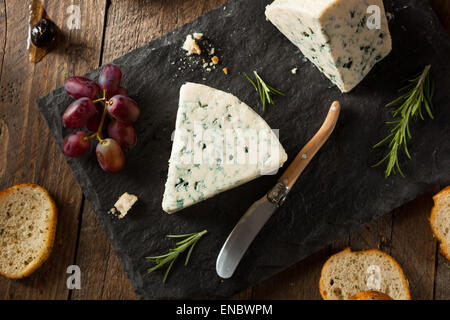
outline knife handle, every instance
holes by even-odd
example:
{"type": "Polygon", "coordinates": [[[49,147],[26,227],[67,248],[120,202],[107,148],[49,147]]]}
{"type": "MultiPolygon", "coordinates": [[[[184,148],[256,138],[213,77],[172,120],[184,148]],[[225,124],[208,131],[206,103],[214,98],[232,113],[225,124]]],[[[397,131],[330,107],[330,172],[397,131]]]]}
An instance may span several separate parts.
{"type": "Polygon", "coordinates": [[[290,191],[298,178],[309,163],[316,154],[328,139],[333,131],[339,117],[341,107],[339,101],[334,101],[331,106],[327,116],[322,126],[316,134],[304,147],[281,177],[278,182],[285,186],[290,191]]]}

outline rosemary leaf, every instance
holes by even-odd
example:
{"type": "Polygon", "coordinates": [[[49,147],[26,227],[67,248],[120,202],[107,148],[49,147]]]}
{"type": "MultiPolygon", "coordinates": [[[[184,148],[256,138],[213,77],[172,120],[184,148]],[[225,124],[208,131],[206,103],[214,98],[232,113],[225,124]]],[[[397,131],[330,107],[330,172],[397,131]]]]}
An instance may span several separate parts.
{"type": "Polygon", "coordinates": [[[166,271],[162,282],[165,283],[174,263],[180,254],[181,254],[189,248],[185,263],[185,266],[187,266],[192,252],[195,245],[200,239],[203,235],[207,233],[207,229],[201,232],[182,235],[168,235],[165,237],[172,238],[185,238],[185,239],[176,243],[176,248],[169,249],[169,253],[163,255],[145,258],[151,263],[155,264],[153,267],[148,269],[148,274],[170,263],[166,271]]]}
{"type": "Polygon", "coordinates": [[[187,266],[191,255],[194,248],[197,242],[198,241],[195,241],[190,248],[186,257],[185,264],[185,266],[187,266]]]}
{"type": "Polygon", "coordinates": [[[285,94],[278,90],[266,84],[256,71],[254,71],[255,81],[249,76],[245,73],[244,74],[244,75],[255,88],[258,93],[259,93],[260,99],[262,103],[262,109],[264,113],[266,108],[267,103],[274,105],[275,104],[272,96],[275,95],[285,96],[285,94]]]}
{"type": "Polygon", "coordinates": [[[390,150],[387,154],[381,161],[374,165],[374,167],[380,166],[387,161],[387,166],[385,172],[386,179],[392,174],[399,173],[403,178],[405,176],[400,167],[399,160],[399,150],[403,145],[404,152],[409,159],[413,159],[408,148],[408,140],[412,139],[411,126],[412,120],[416,121],[418,119],[425,120],[423,111],[424,109],[430,118],[434,119],[432,111],[432,100],[434,92],[434,84],[430,78],[430,71],[431,67],[429,64],[418,77],[408,80],[408,84],[399,90],[400,96],[385,106],[388,107],[399,107],[392,112],[394,120],[386,122],[386,124],[393,126],[389,135],[374,146],[373,148],[378,148],[385,145],[389,142],[388,146],[390,150]]]}

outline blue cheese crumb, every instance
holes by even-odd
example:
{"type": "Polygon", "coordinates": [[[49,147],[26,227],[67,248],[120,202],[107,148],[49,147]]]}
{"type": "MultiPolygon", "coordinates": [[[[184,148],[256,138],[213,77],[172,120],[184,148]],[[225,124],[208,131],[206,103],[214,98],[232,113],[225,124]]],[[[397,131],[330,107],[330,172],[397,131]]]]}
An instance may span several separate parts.
{"type": "Polygon", "coordinates": [[[126,192],[126,193],[122,194],[119,198],[114,205],[114,208],[110,211],[116,214],[117,210],[120,214],[118,215],[118,219],[123,219],[131,209],[136,202],[137,202],[138,198],[137,196],[130,194],[126,192]]]}
{"type": "Polygon", "coordinates": [[[187,36],[182,48],[183,49],[188,52],[185,54],[189,56],[193,54],[201,55],[201,51],[202,52],[199,46],[191,34],[187,35],[187,36]]]}

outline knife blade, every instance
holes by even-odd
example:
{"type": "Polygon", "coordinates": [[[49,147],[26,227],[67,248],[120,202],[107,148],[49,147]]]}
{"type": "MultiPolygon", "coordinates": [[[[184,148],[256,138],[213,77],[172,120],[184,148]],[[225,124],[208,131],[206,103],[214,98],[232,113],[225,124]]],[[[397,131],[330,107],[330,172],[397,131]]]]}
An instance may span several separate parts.
{"type": "Polygon", "coordinates": [[[226,279],[232,276],[243,256],[254,239],[261,229],[277,209],[277,205],[270,203],[266,195],[252,205],[240,220],[230,234],[220,252],[216,264],[217,274],[222,278],[226,279]]]}
{"type": "Polygon", "coordinates": [[[283,204],[288,194],[300,175],[306,167],[330,136],[334,129],[340,114],[340,104],[336,100],[331,106],[325,121],[322,126],[316,134],[304,147],[278,181],[277,185],[270,190],[264,197],[257,201],[250,207],[231,232],[219,253],[216,263],[216,272],[221,278],[228,279],[233,275],[241,260],[247,250],[259,232],[265,224],[275,212],[277,208],[283,204]]]}

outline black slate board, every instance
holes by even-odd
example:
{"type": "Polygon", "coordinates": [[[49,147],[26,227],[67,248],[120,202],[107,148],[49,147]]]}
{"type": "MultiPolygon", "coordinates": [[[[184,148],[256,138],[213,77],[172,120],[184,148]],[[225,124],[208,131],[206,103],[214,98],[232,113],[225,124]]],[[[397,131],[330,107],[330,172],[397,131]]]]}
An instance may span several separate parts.
{"type": "MultiPolygon", "coordinates": [[[[264,18],[264,8],[270,0],[233,0],[226,4],[226,11],[221,7],[163,37],[116,60],[124,72],[124,85],[142,108],[142,116],[137,124],[139,144],[129,155],[126,169],[118,175],[105,174],[97,165],[94,153],[81,159],[68,161],[87,198],[94,209],[138,296],[145,299],[178,298],[220,298],[227,297],[277,273],[358,227],[386,213],[438,185],[450,183],[450,105],[450,44],[449,39],[426,0],[405,0],[385,1],[387,11],[394,15],[390,25],[394,46],[390,56],[377,65],[364,81],[351,94],[341,94],[310,62],[303,60],[300,52],[264,18]],[[184,80],[204,83],[232,93],[260,112],[258,97],[240,72],[250,72],[256,69],[270,84],[287,93],[287,98],[278,98],[276,107],[271,107],[262,115],[271,127],[280,129],[280,139],[292,160],[300,149],[320,126],[332,101],[340,100],[343,106],[342,116],[333,135],[297,183],[285,204],[265,226],[245,256],[232,280],[221,281],[215,271],[215,261],[223,242],[246,209],[275,183],[277,176],[264,177],[171,216],[160,210],[171,147],[171,135],[175,122],[179,89],[184,80]],[[384,105],[395,97],[402,80],[421,72],[425,64],[433,64],[432,73],[437,85],[434,102],[436,120],[417,123],[414,127],[414,139],[409,148],[414,160],[401,162],[407,178],[396,176],[386,180],[382,168],[371,168],[387,150],[372,151],[372,146],[385,136],[389,127],[383,123],[391,117],[384,105]],[[208,228],[209,234],[198,244],[187,269],[181,261],[174,267],[166,285],[161,284],[163,272],[148,275],[145,270],[150,266],[143,257],[164,253],[174,242],[164,239],[165,235],[195,232],[208,228]],[[179,61],[184,54],[180,48],[186,35],[193,32],[203,32],[214,42],[231,74],[225,77],[221,71],[208,73],[192,72],[179,61]],[[140,199],[132,213],[120,222],[112,218],[107,213],[122,192],[137,194],[140,199]],[[294,76],[289,70],[298,66],[298,74],[294,76]]],[[[61,88],[38,100],[39,107],[58,143],[69,133],[61,126],[61,114],[71,100],[61,88]]],[[[88,75],[96,79],[98,70],[88,75]]]]}

